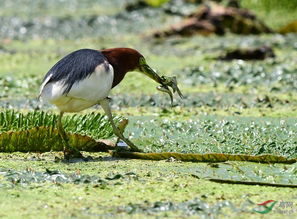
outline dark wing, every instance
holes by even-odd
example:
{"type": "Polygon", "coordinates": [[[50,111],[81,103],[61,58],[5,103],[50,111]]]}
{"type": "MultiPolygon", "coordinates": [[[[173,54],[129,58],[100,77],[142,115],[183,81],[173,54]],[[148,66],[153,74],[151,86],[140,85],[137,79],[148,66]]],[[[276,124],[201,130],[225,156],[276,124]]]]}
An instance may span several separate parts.
{"type": "Polygon", "coordinates": [[[48,72],[45,76],[43,80],[43,88],[47,84],[51,82],[62,81],[66,87],[62,94],[67,94],[70,90],[74,83],[84,79],[89,76],[94,72],[96,67],[101,64],[105,64],[106,72],[109,68],[108,62],[104,55],[100,51],[89,49],[82,49],[71,53],[63,58],[54,65],[48,72]]]}

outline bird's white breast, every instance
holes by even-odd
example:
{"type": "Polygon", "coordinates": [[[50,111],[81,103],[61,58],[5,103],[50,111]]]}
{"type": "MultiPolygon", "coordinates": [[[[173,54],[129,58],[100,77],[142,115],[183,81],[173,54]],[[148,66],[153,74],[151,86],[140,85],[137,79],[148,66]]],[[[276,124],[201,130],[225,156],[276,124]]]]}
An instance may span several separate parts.
{"type": "MultiPolygon", "coordinates": [[[[53,104],[57,106],[61,111],[66,112],[75,112],[83,110],[92,106],[96,104],[101,100],[107,97],[112,87],[114,75],[113,67],[110,64],[108,69],[102,64],[97,66],[94,72],[87,77],[82,80],[75,82],[67,94],[62,94],[66,87],[64,81],[60,81],[52,82],[45,84],[45,83],[41,86],[41,90],[40,95],[42,99],[48,101],[53,104]]],[[[45,82],[50,80],[49,79],[45,79],[45,82]]]]}

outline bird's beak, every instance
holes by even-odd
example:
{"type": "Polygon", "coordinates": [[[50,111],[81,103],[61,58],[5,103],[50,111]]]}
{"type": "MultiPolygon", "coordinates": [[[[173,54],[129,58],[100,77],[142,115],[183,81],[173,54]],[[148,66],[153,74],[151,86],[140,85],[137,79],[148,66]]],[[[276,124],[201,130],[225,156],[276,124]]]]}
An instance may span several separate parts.
{"type": "Polygon", "coordinates": [[[161,84],[157,88],[159,91],[167,93],[170,97],[171,101],[171,105],[173,105],[173,97],[172,90],[174,94],[176,91],[182,99],[183,97],[183,96],[177,85],[177,81],[175,75],[174,77],[170,77],[162,76],[161,77],[157,74],[155,70],[154,70],[148,65],[147,64],[144,58],[142,59],[140,59],[140,65],[139,70],[146,75],[154,80],[158,83],[161,84]],[[168,88],[171,87],[172,91],[168,88]]]}
{"type": "Polygon", "coordinates": [[[141,63],[139,68],[140,68],[139,70],[146,75],[158,83],[162,84],[162,80],[160,76],[156,73],[157,72],[150,67],[150,66],[145,63],[145,60],[144,63],[141,63]]]}

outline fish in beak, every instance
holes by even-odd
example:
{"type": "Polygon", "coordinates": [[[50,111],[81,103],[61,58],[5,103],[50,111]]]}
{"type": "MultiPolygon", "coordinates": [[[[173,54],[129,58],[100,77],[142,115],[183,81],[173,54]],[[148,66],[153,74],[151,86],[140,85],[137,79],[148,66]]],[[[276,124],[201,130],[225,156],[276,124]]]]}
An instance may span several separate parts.
{"type": "Polygon", "coordinates": [[[180,90],[177,85],[177,81],[175,76],[171,77],[163,76],[160,77],[156,72],[155,70],[154,70],[148,65],[143,57],[141,57],[139,63],[139,69],[140,71],[160,84],[160,85],[155,88],[160,91],[166,93],[170,96],[171,102],[172,107],[173,105],[173,93],[177,92],[180,97],[180,98],[184,98],[180,90]],[[169,86],[172,90],[172,92],[169,88],[169,86]]]}
{"type": "Polygon", "coordinates": [[[162,81],[161,85],[158,86],[157,89],[158,90],[162,92],[163,92],[167,93],[170,97],[171,101],[171,105],[173,106],[173,93],[177,92],[180,97],[181,98],[183,99],[184,97],[177,85],[177,81],[175,76],[171,77],[163,76],[161,76],[162,81]],[[171,90],[169,88],[169,86],[172,90],[172,93],[171,90]]]}

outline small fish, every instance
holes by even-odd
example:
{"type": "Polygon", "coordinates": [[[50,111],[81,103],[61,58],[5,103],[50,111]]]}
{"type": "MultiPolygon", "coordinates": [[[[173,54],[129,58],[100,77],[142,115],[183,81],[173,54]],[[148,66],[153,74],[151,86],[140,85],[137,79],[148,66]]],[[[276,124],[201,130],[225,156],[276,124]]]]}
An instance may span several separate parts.
{"type": "Polygon", "coordinates": [[[171,77],[163,76],[161,76],[161,85],[160,85],[156,87],[159,91],[167,93],[170,97],[171,101],[171,105],[173,106],[173,93],[177,92],[180,97],[180,98],[184,98],[184,97],[177,85],[177,81],[175,76],[171,77]],[[172,91],[168,88],[171,87],[172,91]]]}

